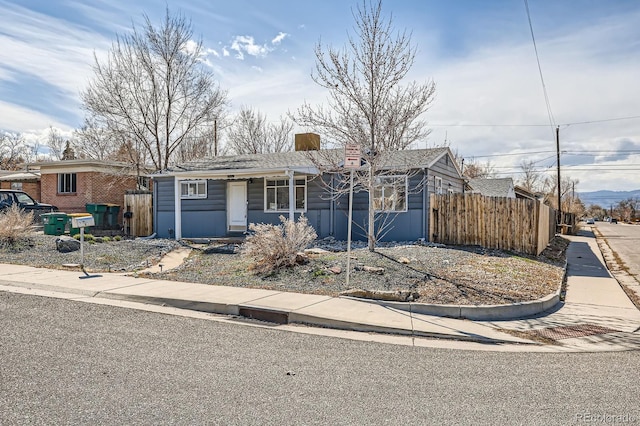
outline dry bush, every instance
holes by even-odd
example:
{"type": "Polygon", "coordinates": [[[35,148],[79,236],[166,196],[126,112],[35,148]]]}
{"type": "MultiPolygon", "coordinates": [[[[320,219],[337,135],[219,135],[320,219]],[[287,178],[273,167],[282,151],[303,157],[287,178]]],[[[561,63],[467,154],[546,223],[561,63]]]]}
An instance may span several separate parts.
{"type": "Polygon", "coordinates": [[[250,258],[254,261],[253,268],[257,273],[269,273],[283,267],[288,267],[296,264],[297,254],[318,237],[315,231],[309,224],[306,217],[302,216],[297,222],[288,220],[284,216],[280,216],[281,225],[263,224],[250,224],[249,229],[255,233],[247,238],[241,250],[242,255],[250,258]]]}
{"type": "Polygon", "coordinates": [[[1,212],[0,213],[0,246],[12,246],[19,242],[28,238],[33,229],[33,223],[34,217],[33,212],[25,212],[16,205],[12,205],[11,207],[1,212]]]}

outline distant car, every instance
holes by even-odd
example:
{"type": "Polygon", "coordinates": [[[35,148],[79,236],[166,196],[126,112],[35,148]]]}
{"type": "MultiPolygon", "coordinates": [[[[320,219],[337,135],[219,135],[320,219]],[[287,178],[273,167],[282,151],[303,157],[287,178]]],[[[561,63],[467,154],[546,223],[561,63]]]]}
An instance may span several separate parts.
{"type": "Polygon", "coordinates": [[[589,218],[586,220],[586,224],[595,224],[595,222],[594,218],[589,218]]]}
{"type": "Polygon", "coordinates": [[[618,220],[614,218],[611,218],[610,221],[610,223],[615,224],[619,223],[618,222],[618,220]]]}
{"type": "Polygon", "coordinates": [[[40,203],[35,200],[24,191],[14,190],[4,190],[0,190],[0,212],[9,208],[13,205],[17,205],[21,209],[27,212],[34,212],[34,221],[39,221],[41,214],[58,211],[57,207],[50,204],[40,203]]]}

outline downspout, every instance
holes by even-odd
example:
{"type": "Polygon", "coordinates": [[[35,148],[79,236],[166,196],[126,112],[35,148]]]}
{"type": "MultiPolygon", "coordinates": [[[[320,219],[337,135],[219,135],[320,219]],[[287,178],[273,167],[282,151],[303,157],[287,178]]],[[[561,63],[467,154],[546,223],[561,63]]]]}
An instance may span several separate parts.
{"type": "Polygon", "coordinates": [[[426,168],[423,168],[423,191],[422,189],[423,197],[423,219],[422,223],[423,231],[423,237],[426,243],[428,240],[428,223],[427,223],[429,215],[427,202],[428,194],[427,195],[428,189],[428,173],[426,168]]]}
{"type": "Polygon", "coordinates": [[[334,221],[335,208],[334,187],[334,175],[332,172],[331,177],[331,181],[330,214],[330,220],[329,235],[331,236],[335,236],[334,221]]]}
{"type": "Polygon", "coordinates": [[[287,173],[289,177],[289,220],[293,222],[295,221],[295,200],[294,173],[292,170],[288,170],[287,173]]]}
{"type": "Polygon", "coordinates": [[[174,208],[175,222],[174,227],[175,239],[178,240],[182,239],[182,229],[181,225],[182,221],[181,216],[181,202],[180,181],[177,175],[174,179],[174,208]]]}

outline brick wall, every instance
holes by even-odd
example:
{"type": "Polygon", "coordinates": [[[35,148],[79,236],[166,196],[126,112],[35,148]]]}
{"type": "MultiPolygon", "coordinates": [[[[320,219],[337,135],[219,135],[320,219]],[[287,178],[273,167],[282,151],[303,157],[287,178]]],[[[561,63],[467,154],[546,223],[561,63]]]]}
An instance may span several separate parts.
{"type": "MultiPolygon", "coordinates": [[[[38,201],[42,201],[41,196],[40,181],[34,182],[22,182],[22,188],[21,190],[25,192],[38,201]]],[[[0,189],[12,189],[12,182],[8,181],[2,181],[0,184],[0,189]]]]}
{"type": "Polygon", "coordinates": [[[52,204],[58,207],[60,211],[68,213],[86,212],[86,203],[99,204],[115,204],[121,206],[118,220],[121,225],[122,219],[124,194],[126,190],[136,189],[136,176],[117,175],[95,172],[77,172],[76,177],[76,193],[70,194],[59,194],[57,190],[58,173],[41,174],[41,184],[42,202],[52,204]]]}

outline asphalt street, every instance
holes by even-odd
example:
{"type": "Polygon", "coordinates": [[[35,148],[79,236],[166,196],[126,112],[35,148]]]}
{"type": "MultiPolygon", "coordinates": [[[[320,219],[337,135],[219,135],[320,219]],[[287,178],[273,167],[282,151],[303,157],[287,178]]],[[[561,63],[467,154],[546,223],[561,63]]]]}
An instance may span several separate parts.
{"type": "Polygon", "coordinates": [[[219,424],[224,425],[279,424],[421,424],[563,424],[582,424],[602,418],[640,423],[638,366],[640,362],[640,352],[554,354],[481,352],[409,347],[303,334],[128,309],[33,296],[0,292],[0,424],[219,424]]]}
{"type": "Polygon", "coordinates": [[[624,262],[631,274],[635,276],[640,282],[640,225],[618,224],[612,224],[605,222],[596,222],[596,226],[606,239],[611,249],[617,253],[624,262]]]}

